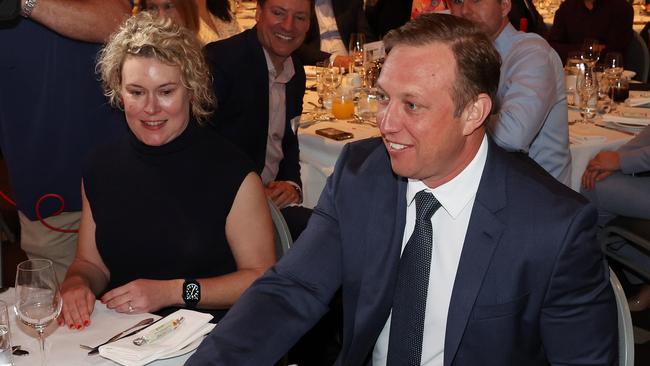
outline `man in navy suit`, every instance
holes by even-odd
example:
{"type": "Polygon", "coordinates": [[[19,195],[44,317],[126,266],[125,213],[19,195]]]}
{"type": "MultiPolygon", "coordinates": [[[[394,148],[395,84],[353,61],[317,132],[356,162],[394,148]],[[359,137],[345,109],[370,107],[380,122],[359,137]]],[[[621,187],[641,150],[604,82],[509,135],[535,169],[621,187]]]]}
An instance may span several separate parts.
{"type": "Polygon", "coordinates": [[[300,120],[306,78],[302,64],[291,54],[302,44],[310,24],[311,0],[260,0],[257,7],[255,27],[230,38],[206,45],[204,51],[213,76],[213,84],[218,106],[210,122],[221,134],[232,142],[252,160],[266,188],[267,196],[282,209],[295,239],[306,225],[310,212],[307,208],[291,206],[302,202],[298,141],[291,124],[300,120]]]}
{"type": "Polygon", "coordinates": [[[187,365],[272,365],[327,309],[328,301],[341,286],[344,314],[342,349],[336,365],[406,365],[406,360],[390,358],[397,348],[406,346],[392,331],[412,322],[391,321],[405,310],[422,316],[418,340],[409,346],[418,359],[410,364],[433,365],[535,365],[559,364],[606,365],[617,363],[617,324],[616,307],[606,265],[595,240],[596,211],[584,198],[562,185],[526,156],[504,152],[486,136],[484,123],[490,113],[498,86],[500,61],[490,39],[470,21],[448,15],[423,15],[387,36],[384,41],[389,52],[378,81],[380,107],[377,116],[381,137],[346,145],[304,233],[283,259],[248,290],[188,361],[187,365]],[[409,271],[410,259],[400,254],[410,252],[414,243],[429,243],[430,259],[415,269],[428,273],[428,279],[414,285],[426,296],[426,307],[415,307],[416,299],[403,295],[402,271],[409,271]],[[442,206],[429,219],[420,217],[420,197],[432,194],[442,206]],[[428,226],[433,229],[429,235],[420,228],[428,226]]]}

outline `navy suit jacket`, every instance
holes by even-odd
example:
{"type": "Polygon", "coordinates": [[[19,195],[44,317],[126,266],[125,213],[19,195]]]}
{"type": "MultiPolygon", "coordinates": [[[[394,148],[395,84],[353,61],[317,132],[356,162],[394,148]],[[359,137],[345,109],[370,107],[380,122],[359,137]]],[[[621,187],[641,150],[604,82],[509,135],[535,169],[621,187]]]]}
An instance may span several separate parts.
{"type": "MultiPolygon", "coordinates": [[[[595,240],[596,211],[584,198],[558,182],[527,158],[515,158],[490,141],[486,164],[476,196],[456,276],[449,308],[444,349],[444,365],[535,365],[558,364],[611,365],[617,362],[617,317],[614,297],[608,278],[608,269],[595,240]]],[[[341,285],[344,313],[343,346],[336,365],[369,365],[372,351],[391,309],[405,221],[407,180],[393,174],[385,147],[378,138],[349,144],[342,153],[334,173],[329,179],[308,226],[290,251],[246,292],[198,349],[186,365],[271,365],[327,311],[327,303],[341,285]]]]}
{"type": "MultiPolygon", "coordinates": [[[[210,122],[220,133],[244,152],[253,162],[258,175],[262,172],[265,164],[269,117],[269,100],[268,69],[262,46],[257,38],[256,27],[229,38],[205,45],[204,52],[213,77],[213,86],[217,99],[217,108],[210,122]]],[[[297,137],[291,126],[291,120],[301,115],[306,80],[303,65],[292,56],[296,75],[286,84],[286,121],[282,147],[284,156],[280,164],[276,180],[289,180],[301,185],[299,159],[299,147],[297,137]]]]}
{"type": "MultiPolygon", "coordinates": [[[[375,40],[366,18],[363,8],[363,0],[332,0],[332,7],[338,30],[344,45],[347,51],[349,45],[350,35],[353,33],[362,33],[366,34],[366,43],[375,40]]],[[[314,7],[312,7],[310,26],[303,43],[300,48],[296,51],[296,54],[304,64],[313,65],[318,61],[326,59],[331,55],[320,50],[320,30],[314,7]]]]}

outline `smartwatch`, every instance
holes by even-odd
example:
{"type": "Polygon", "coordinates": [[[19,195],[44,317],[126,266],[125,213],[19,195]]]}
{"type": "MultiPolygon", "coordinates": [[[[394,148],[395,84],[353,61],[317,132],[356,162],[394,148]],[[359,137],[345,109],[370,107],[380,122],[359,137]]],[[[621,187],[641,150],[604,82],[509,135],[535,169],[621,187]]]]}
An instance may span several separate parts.
{"type": "Polygon", "coordinates": [[[201,294],[200,283],[193,279],[185,279],[183,286],[182,297],[188,309],[192,309],[196,308],[196,307],[199,302],[201,298],[201,294]]]}

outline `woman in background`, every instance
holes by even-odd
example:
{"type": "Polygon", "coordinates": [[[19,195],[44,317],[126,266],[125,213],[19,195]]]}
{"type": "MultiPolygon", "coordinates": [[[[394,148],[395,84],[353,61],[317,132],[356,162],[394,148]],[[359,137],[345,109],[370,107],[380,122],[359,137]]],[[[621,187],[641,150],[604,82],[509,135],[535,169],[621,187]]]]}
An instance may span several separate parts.
{"type": "Polygon", "coordinates": [[[142,10],[151,12],[158,16],[166,16],[171,18],[175,21],[184,26],[196,34],[201,42],[205,44],[230,37],[240,32],[241,29],[236,19],[229,0],[147,0],[141,2],[142,10]]]}
{"type": "Polygon", "coordinates": [[[203,58],[200,43],[190,31],[167,18],[156,18],[147,11],[125,21],[100,53],[98,64],[106,94],[112,103],[124,110],[129,133],[113,142],[97,149],[89,158],[83,171],[81,220],[77,253],[62,285],[64,305],[59,322],[77,330],[89,325],[96,297],[109,308],[124,313],[160,312],[164,316],[180,307],[195,308],[213,314],[218,321],[249,285],[275,262],[273,227],[262,183],[247,158],[212,130],[199,125],[209,114],[214,102],[208,70],[203,58]]]}
{"type": "Polygon", "coordinates": [[[199,39],[205,44],[230,37],[241,32],[241,29],[235,17],[236,9],[233,9],[236,4],[231,4],[229,0],[196,0],[200,21],[198,33],[199,39]]]}

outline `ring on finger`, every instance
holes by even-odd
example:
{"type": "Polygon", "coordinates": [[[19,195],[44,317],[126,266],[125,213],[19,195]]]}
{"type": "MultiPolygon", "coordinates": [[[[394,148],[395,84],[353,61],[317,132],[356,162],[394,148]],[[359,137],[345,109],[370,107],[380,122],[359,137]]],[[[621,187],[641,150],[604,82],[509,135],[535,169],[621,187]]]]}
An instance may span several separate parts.
{"type": "Polygon", "coordinates": [[[128,312],[131,313],[135,310],[134,309],[132,306],[130,301],[127,302],[128,308],[128,312]]]}

